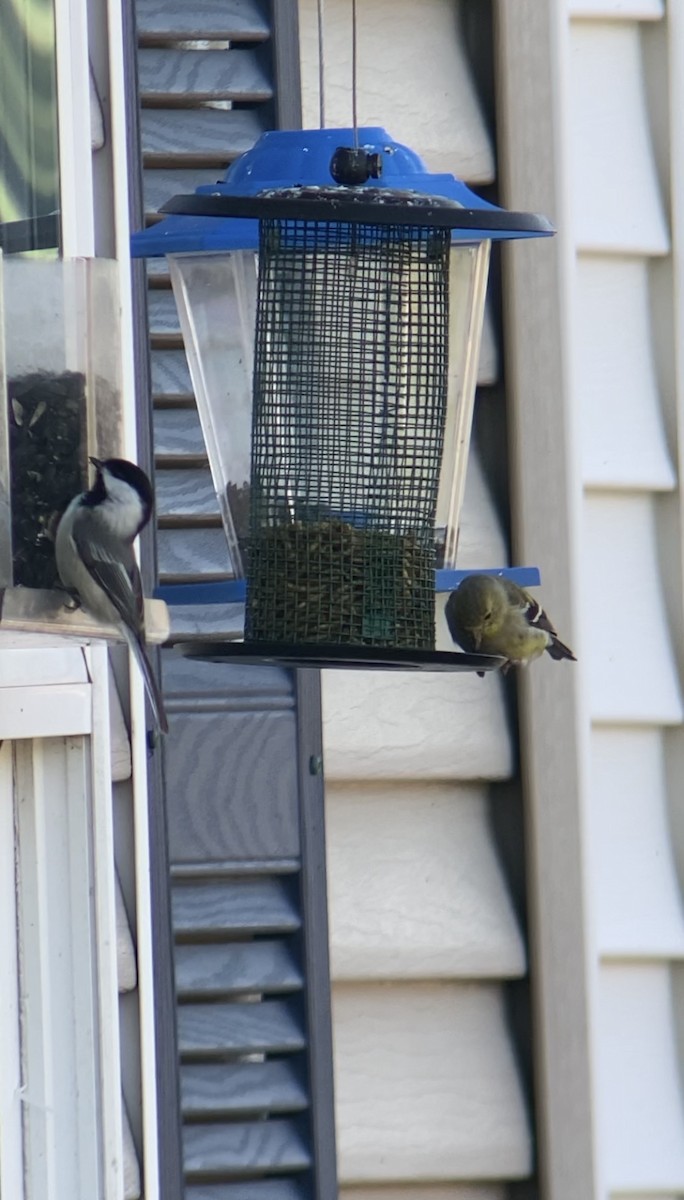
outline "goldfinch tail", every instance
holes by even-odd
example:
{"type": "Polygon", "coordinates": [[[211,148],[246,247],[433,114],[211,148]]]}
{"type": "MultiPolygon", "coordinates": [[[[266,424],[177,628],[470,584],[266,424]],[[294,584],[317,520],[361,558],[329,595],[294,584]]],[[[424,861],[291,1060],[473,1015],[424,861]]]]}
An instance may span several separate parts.
{"type": "Polygon", "coordinates": [[[573,661],[577,661],[576,657],[569,647],[562,642],[557,636],[552,635],[550,643],[546,648],[550,656],[555,660],[567,659],[573,661]]]}

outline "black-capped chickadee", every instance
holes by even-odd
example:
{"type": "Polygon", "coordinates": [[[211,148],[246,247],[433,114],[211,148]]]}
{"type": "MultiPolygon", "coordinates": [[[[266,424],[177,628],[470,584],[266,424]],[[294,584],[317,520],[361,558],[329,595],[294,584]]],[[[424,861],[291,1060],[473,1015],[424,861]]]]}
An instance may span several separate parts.
{"type": "Polygon", "coordinates": [[[60,521],[55,540],[56,563],[64,587],[76,597],[86,611],[101,621],[117,626],[131,649],[141,670],[157,724],[164,733],[169,731],[162,698],[145,649],[144,602],[140,575],[133,551],[133,542],[150,518],[153,506],[153,490],[147,475],[136,465],[126,460],[113,458],[102,461],[90,458],[97,471],[94,487],[71,500],[60,521]]]}

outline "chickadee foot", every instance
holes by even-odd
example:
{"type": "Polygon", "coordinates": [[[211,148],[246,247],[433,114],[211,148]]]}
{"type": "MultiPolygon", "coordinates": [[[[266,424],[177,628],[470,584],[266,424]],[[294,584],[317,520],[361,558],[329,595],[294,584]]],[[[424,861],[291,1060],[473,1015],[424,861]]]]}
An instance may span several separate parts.
{"type": "Polygon", "coordinates": [[[67,611],[72,612],[81,608],[81,601],[78,592],[73,589],[65,587],[61,584],[57,584],[56,589],[64,594],[63,606],[67,611]]]}

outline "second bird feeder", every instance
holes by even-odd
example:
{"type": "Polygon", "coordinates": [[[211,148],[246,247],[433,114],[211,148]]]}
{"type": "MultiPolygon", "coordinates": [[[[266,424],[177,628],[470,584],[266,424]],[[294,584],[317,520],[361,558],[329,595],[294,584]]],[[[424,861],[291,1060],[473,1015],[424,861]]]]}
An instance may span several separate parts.
{"type": "Polygon", "coordinates": [[[229,171],[225,183],[170,202],[164,210],[176,214],[133,239],[134,254],[167,254],[207,448],[235,572],[247,578],[245,645],[308,650],[377,648],[431,658],[435,642],[435,566],[454,567],[471,424],[491,240],[550,233],[544,218],[506,212],[483,202],[452,176],[429,176],[415,154],[376,129],[359,131],[360,149],[339,147],[347,130],[268,134],[229,171]]]}

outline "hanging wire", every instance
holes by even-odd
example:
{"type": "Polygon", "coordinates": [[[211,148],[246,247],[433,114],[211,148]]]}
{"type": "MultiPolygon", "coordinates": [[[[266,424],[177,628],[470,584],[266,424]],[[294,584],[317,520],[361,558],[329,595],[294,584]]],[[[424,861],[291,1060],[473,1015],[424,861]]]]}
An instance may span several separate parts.
{"type": "Polygon", "coordinates": [[[324,0],[317,0],[318,45],[319,90],[319,126],[322,130],[325,126],[325,80],[324,57],[324,0]]]}
{"type": "Polygon", "coordinates": [[[357,5],[356,0],[352,0],[352,107],[354,139],[354,147],[358,150],[358,123],[357,100],[357,5]]]}

